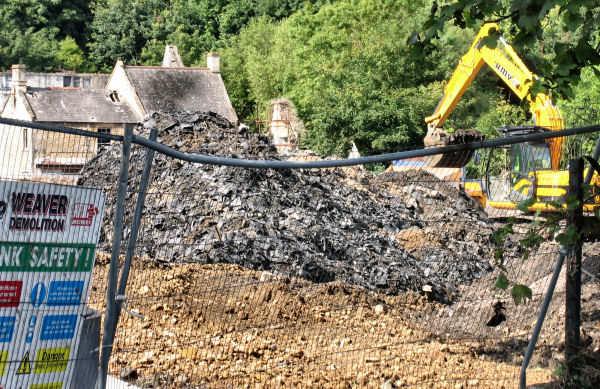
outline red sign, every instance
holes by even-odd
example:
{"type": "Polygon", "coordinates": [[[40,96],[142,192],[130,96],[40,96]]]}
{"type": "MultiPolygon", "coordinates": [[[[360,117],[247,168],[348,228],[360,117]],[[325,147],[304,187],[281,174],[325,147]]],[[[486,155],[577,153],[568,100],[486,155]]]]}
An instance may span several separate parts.
{"type": "Polygon", "coordinates": [[[0,307],[18,307],[20,300],[22,288],[23,281],[0,281],[0,307]]]}
{"type": "Polygon", "coordinates": [[[99,212],[98,208],[91,203],[75,203],[74,205],[72,217],[71,221],[71,225],[76,226],[91,226],[93,222],[94,216],[98,214],[99,212]]]}

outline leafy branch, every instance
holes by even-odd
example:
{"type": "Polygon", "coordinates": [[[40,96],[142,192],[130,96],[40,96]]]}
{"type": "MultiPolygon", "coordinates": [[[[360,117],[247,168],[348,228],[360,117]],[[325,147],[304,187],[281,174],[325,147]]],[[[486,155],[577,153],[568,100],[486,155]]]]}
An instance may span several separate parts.
{"type": "Polygon", "coordinates": [[[513,44],[518,51],[535,43],[544,41],[544,28],[552,18],[559,25],[562,34],[569,37],[568,41],[555,43],[552,58],[544,61],[538,68],[545,88],[553,90],[562,97],[574,98],[573,87],[579,83],[582,68],[589,67],[596,72],[596,68],[600,63],[600,46],[598,40],[600,13],[598,2],[593,0],[561,1],[556,2],[529,0],[514,2],[500,2],[493,0],[457,0],[453,1],[437,0],[433,4],[428,18],[423,25],[424,40],[418,42],[425,51],[432,44],[432,40],[439,38],[439,34],[448,22],[460,27],[478,30],[482,24],[489,21],[502,22],[507,28],[507,33],[511,35],[513,44]]]}
{"type": "MultiPolygon", "coordinates": [[[[572,245],[579,241],[585,233],[593,233],[591,225],[585,225],[579,232],[574,222],[575,212],[581,207],[582,203],[575,194],[567,194],[557,201],[548,201],[548,206],[552,213],[541,219],[541,211],[536,211],[535,220],[531,222],[528,229],[523,238],[519,240],[519,245],[523,250],[523,259],[527,260],[533,250],[539,247],[544,241],[551,239],[564,246],[572,245]]],[[[494,255],[494,260],[500,271],[495,283],[495,287],[506,291],[510,288],[511,297],[516,305],[523,303],[532,298],[532,291],[528,286],[510,281],[507,275],[507,270],[504,264],[504,240],[509,234],[514,233],[515,218],[510,218],[508,223],[494,233],[493,238],[496,244],[494,255]]],[[[600,194],[600,187],[596,185],[583,185],[583,203],[587,203],[600,194]]],[[[529,208],[537,202],[537,198],[533,197],[518,204],[516,209],[522,212],[528,212],[529,208]]],[[[600,207],[596,207],[594,216],[600,220],[600,207]]]]}

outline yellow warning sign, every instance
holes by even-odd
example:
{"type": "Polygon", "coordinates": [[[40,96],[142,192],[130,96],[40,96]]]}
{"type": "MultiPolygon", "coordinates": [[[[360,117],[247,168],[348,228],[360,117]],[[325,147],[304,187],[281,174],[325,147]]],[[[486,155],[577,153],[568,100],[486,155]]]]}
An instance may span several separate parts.
{"type": "Polygon", "coordinates": [[[70,348],[49,348],[38,350],[35,361],[34,374],[38,374],[56,372],[63,372],[67,369],[69,353],[70,353],[70,348]]]}
{"type": "Polygon", "coordinates": [[[35,384],[30,386],[29,389],[62,389],[62,382],[57,382],[59,383],[53,383],[35,384]]]}
{"type": "Polygon", "coordinates": [[[32,373],[31,372],[31,368],[29,356],[29,350],[25,355],[21,362],[17,371],[16,372],[17,375],[28,374],[32,373]]]}
{"type": "Polygon", "coordinates": [[[8,351],[1,351],[0,354],[0,377],[5,375],[6,370],[6,366],[8,359],[8,351]]]}

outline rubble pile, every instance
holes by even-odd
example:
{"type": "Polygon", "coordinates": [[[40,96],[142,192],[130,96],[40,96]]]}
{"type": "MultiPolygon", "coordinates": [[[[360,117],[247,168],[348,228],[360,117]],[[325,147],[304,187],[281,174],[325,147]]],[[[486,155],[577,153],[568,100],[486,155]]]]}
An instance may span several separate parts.
{"type": "MultiPolygon", "coordinates": [[[[136,253],[164,262],[183,263],[232,263],[256,270],[263,270],[318,282],[341,281],[390,295],[409,290],[427,293],[437,300],[448,301],[457,293],[459,285],[467,285],[492,270],[488,262],[493,251],[490,239],[494,226],[467,196],[424,172],[390,173],[378,177],[359,169],[310,169],[294,170],[248,169],[186,163],[156,152],[136,253]]],[[[237,127],[215,114],[183,112],[157,113],[148,115],[135,132],[147,137],[152,126],[159,129],[159,142],[182,151],[235,158],[280,160],[267,137],[237,127]]],[[[112,240],[112,226],[121,145],[113,145],[102,150],[83,169],[79,185],[104,187],[107,196],[101,247],[108,251],[112,240]]],[[[124,243],[128,236],[146,150],[135,145],[131,153],[124,237],[124,243]]]]}

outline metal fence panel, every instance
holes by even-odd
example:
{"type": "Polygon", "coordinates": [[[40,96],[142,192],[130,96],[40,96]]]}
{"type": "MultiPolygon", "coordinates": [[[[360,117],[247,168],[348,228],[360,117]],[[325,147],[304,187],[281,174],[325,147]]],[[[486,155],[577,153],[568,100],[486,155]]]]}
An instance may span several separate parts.
{"type": "Polygon", "coordinates": [[[103,287],[97,284],[90,290],[96,246],[102,223],[103,191],[77,186],[77,173],[83,165],[96,151],[96,139],[3,124],[0,128],[0,188],[1,261],[0,268],[0,320],[2,324],[0,332],[0,387],[30,387],[78,388],[96,380],[99,352],[100,312],[91,309],[95,289],[103,287]]]}
{"type": "MultiPolygon", "coordinates": [[[[375,175],[355,166],[324,169],[252,169],[185,162],[157,152],[154,159],[132,263],[108,371],[141,387],[518,387],[521,363],[558,255],[558,245],[547,240],[524,262],[518,242],[529,227],[528,221],[517,222],[505,245],[505,265],[508,278],[531,287],[532,299],[525,305],[515,306],[509,293],[494,287],[499,271],[494,260],[494,234],[515,211],[486,207],[464,193],[488,186],[497,205],[528,196],[535,185],[527,174],[511,174],[484,179],[481,164],[468,166],[479,181],[464,181],[455,169],[433,170],[422,168],[423,159],[404,160],[394,171],[375,175]]],[[[158,128],[158,142],[181,151],[251,159],[278,159],[267,139],[206,117],[180,116],[169,120],[157,116],[135,130],[138,136],[148,136],[150,128],[158,128]]],[[[88,305],[103,311],[106,300],[121,145],[117,143],[95,154],[78,178],[81,185],[103,187],[106,197],[104,223],[88,305]]],[[[562,363],[564,281],[559,281],[526,378],[529,385],[556,382],[551,372],[562,363]]],[[[124,261],[147,149],[133,144],[129,168],[120,262],[124,261]]],[[[597,287],[597,244],[584,246],[584,269],[589,269],[584,295],[597,287]]],[[[583,301],[589,331],[595,331],[594,306],[583,301]]],[[[297,160],[321,160],[317,155],[302,153],[291,158],[297,160]]],[[[87,143],[81,143],[82,158],[89,159],[87,143]]],[[[528,159],[543,162],[543,155],[528,159]]],[[[61,181],[63,174],[50,177],[61,181]]]]}

